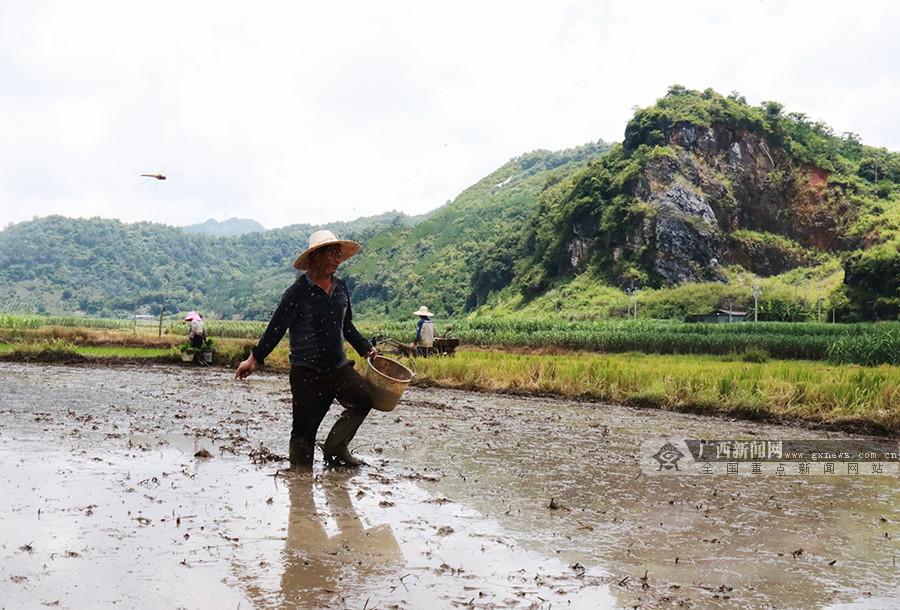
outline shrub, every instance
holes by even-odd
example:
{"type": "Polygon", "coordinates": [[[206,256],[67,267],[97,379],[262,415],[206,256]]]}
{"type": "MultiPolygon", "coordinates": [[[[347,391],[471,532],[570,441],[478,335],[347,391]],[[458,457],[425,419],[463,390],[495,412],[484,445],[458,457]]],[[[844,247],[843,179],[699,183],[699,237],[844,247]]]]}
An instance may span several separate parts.
{"type": "Polygon", "coordinates": [[[763,349],[752,347],[741,354],[741,360],[745,362],[756,363],[761,363],[769,361],[769,355],[767,351],[763,349]]]}

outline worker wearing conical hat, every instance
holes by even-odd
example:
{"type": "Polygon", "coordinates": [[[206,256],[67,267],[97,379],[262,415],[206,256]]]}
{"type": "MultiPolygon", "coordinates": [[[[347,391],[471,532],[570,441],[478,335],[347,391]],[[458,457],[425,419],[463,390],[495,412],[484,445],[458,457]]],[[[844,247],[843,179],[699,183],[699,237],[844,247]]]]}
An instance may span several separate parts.
{"type": "Polygon", "coordinates": [[[422,306],[412,314],[420,317],[417,326],[416,336],[413,345],[418,355],[423,356],[429,355],[433,347],[435,334],[434,325],[431,319],[433,315],[426,306],[422,306]]]}

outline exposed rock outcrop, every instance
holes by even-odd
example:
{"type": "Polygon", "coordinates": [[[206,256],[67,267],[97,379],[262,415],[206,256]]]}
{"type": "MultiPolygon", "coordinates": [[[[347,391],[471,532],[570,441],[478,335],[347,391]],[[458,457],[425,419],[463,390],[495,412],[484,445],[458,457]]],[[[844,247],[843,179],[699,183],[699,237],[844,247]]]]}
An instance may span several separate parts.
{"type": "MultiPolygon", "coordinates": [[[[780,150],[755,133],[718,126],[705,127],[682,122],[665,134],[668,145],[646,163],[628,190],[647,209],[640,229],[631,233],[615,246],[614,259],[629,250],[643,261],[646,271],[661,284],[672,285],[688,281],[723,280],[722,265],[736,263],[764,274],[779,273],[796,266],[813,263],[813,258],[801,253],[804,248],[829,251],[846,247],[839,235],[840,227],[852,221],[851,210],[827,185],[827,173],[817,168],[795,169],[780,150]],[[779,252],[777,245],[743,250],[743,241],[729,239],[729,234],[740,229],[780,234],[796,242],[803,248],[789,252],[779,252]],[[755,260],[762,252],[767,260],[755,260]]],[[[572,235],[572,265],[585,258],[584,235],[572,235]]]]}

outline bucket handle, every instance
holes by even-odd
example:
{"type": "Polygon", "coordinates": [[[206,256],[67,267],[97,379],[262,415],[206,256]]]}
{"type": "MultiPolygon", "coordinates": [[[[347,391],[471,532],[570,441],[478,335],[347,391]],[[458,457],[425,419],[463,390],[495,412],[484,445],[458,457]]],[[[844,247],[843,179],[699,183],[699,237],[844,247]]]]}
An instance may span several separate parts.
{"type": "MultiPolygon", "coordinates": [[[[410,357],[401,356],[407,359],[407,362],[412,372],[413,376],[417,376],[417,370],[415,364],[415,358],[410,356],[410,357]]],[[[371,366],[374,356],[367,357],[367,359],[371,366]]],[[[376,354],[376,356],[379,355],[381,354],[376,354]]]]}

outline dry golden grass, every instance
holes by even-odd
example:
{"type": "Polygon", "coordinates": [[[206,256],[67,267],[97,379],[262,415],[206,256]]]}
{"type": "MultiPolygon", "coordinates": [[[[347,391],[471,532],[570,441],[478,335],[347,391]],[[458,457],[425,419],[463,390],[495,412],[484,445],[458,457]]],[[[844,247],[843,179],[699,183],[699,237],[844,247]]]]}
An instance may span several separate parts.
{"type": "Polygon", "coordinates": [[[452,358],[416,359],[417,382],[445,387],[544,394],[606,401],[672,410],[786,421],[794,420],[893,435],[900,435],[900,367],[889,365],[866,367],[805,361],[771,361],[759,363],[729,360],[716,356],[578,353],[555,355],[533,355],[483,351],[462,351],[452,358]]]}
{"type": "Polygon", "coordinates": [[[60,341],[76,345],[152,347],[171,347],[184,341],[186,337],[165,334],[160,337],[156,334],[136,333],[129,331],[52,326],[33,329],[20,329],[0,331],[0,337],[10,341],[19,342],[37,342],[60,341]]]}

